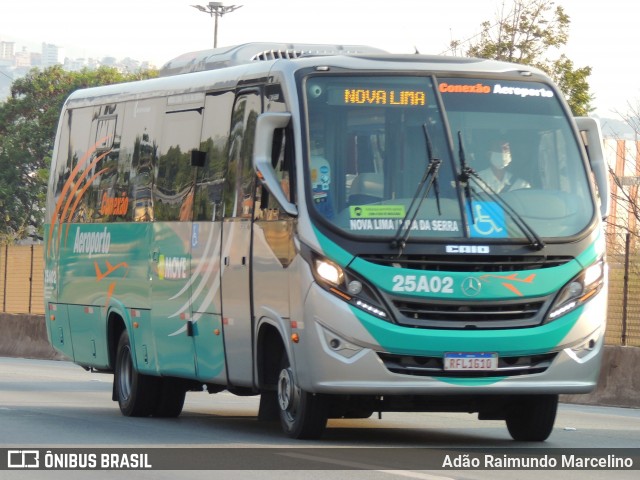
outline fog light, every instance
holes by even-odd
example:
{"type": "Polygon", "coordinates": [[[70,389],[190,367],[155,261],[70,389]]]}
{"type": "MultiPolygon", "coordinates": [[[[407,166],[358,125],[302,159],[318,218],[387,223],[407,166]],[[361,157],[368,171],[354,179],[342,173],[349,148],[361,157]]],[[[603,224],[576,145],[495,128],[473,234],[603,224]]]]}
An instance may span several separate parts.
{"type": "Polygon", "coordinates": [[[350,281],[347,287],[348,292],[352,295],[357,295],[361,293],[363,288],[362,283],[356,280],[350,281]]]}

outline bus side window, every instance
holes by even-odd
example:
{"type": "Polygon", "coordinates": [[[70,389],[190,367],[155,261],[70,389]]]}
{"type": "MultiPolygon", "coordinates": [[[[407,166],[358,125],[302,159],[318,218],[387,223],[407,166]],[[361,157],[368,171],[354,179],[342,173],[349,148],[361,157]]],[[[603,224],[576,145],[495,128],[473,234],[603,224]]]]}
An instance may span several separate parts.
{"type": "Polygon", "coordinates": [[[72,159],[74,158],[73,145],[71,137],[71,124],[75,114],[75,110],[66,110],[64,120],[60,122],[61,133],[57,153],[57,157],[53,159],[51,169],[56,173],[50,177],[50,182],[47,195],[55,197],[47,199],[49,204],[55,204],[59,198],[63,191],[64,187],[69,179],[73,166],[72,159]]]}
{"type": "MultiPolygon", "coordinates": [[[[75,191],[80,191],[86,186],[89,179],[93,176],[93,172],[87,170],[97,156],[95,149],[90,146],[95,142],[91,139],[91,132],[92,120],[97,110],[93,107],[71,109],[64,129],[69,128],[68,142],[65,149],[59,149],[56,170],[59,174],[56,191],[56,195],[61,205],[65,205],[71,195],[75,195],[75,191]],[[65,195],[62,199],[58,195],[65,195]]],[[[83,223],[92,221],[88,199],[94,184],[90,184],[82,197],[77,197],[78,202],[71,202],[68,208],[59,208],[57,211],[60,221],[83,223]]]]}
{"type": "Polygon", "coordinates": [[[227,172],[225,177],[224,198],[225,218],[233,218],[238,217],[251,218],[254,210],[254,198],[255,174],[252,163],[252,158],[255,127],[258,116],[261,112],[261,97],[257,90],[238,95],[233,109],[229,143],[227,172]]]}
{"type": "Polygon", "coordinates": [[[229,118],[233,105],[235,94],[230,91],[208,93],[206,97],[202,130],[199,150],[207,153],[204,166],[197,168],[197,177],[194,212],[194,221],[221,221],[223,214],[223,195],[224,179],[227,168],[227,155],[230,132],[230,123],[229,118]]]}
{"type": "Polygon", "coordinates": [[[125,106],[122,102],[100,106],[95,113],[91,128],[90,143],[95,145],[95,157],[92,162],[92,173],[97,174],[102,171],[91,185],[92,194],[88,200],[88,209],[91,213],[91,221],[110,222],[129,221],[131,217],[130,186],[130,169],[126,153],[121,155],[122,146],[121,144],[125,106]]]}
{"type": "Polygon", "coordinates": [[[122,131],[120,143],[120,163],[124,170],[130,172],[129,207],[132,212],[132,220],[136,222],[149,222],[154,220],[153,201],[152,191],[154,180],[153,176],[157,166],[157,158],[159,151],[159,143],[162,131],[162,124],[166,102],[161,99],[151,99],[127,102],[124,115],[124,123],[125,127],[122,131]]]}
{"type": "Polygon", "coordinates": [[[188,221],[192,219],[195,184],[195,170],[191,165],[191,151],[199,148],[202,119],[202,112],[199,108],[194,110],[166,113],[164,121],[162,141],[155,183],[153,187],[154,209],[155,219],[161,221],[188,221]]]}

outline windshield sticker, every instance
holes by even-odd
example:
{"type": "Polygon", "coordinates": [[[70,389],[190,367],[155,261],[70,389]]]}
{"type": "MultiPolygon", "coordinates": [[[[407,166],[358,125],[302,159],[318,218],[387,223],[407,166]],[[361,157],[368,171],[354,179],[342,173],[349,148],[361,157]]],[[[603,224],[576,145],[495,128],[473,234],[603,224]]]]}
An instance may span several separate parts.
{"type": "Polygon", "coordinates": [[[363,205],[359,206],[350,206],[350,218],[404,218],[406,214],[404,205],[363,205]]]}
{"type": "Polygon", "coordinates": [[[451,84],[444,82],[439,85],[439,92],[444,93],[483,94],[490,94],[511,95],[523,97],[531,97],[554,98],[554,92],[547,88],[532,88],[505,86],[498,84],[493,85],[493,88],[489,85],[478,83],[474,85],[462,84],[451,84]]]}
{"type": "Polygon", "coordinates": [[[467,207],[467,213],[469,221],[471,237],[494,238],[506,238],[508,235],[506,227],[504,211],[497,203],[493,202],[473,201],[472,204],[473,212],[467,207]]]}
{"type": "Polygon", "coordinates": [[[333,218],[333,209],[330,195],[331,173],[329,162],[323,157],[314,155],[311,159],[310,169],[312,186],[312,198],[318,212],[328,218],[333,218]]]}
{"type": "MultiPolygon", "coordinates": [[[[353,231],[397,231],[402,223],[401,219],[381,218],[350,218],[349,228],[353,231]]],[[[459,232],[460,228],[457,220],[437,220],[417,219],[412,222],[407,221],[403,226],[403,230],[418,231],[453,232],[459,232]]]]}

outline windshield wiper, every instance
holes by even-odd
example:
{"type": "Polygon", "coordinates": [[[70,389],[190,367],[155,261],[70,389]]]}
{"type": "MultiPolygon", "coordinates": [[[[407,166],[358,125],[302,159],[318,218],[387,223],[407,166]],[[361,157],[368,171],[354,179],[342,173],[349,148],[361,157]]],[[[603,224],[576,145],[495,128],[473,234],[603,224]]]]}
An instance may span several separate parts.
{"type": "Polygon", "coordinates": [[[429,162],[410,204],[403,219],[399,225],[395,235],[391,243],[391,247],[400,249],[398,255],[401,255],[406,245],[406,242],[410,234],[411,228],[416,218],[422,204],[432,188],[434,189],[436,203],[439,215],[441,215],[439,194],[438,175],[439,170],[442,160],[434,157],[432,145],[426,122],[423,127],[426,142],[427,154],[429,162]],[[410,214],[412,218],[408,221],[410,214]],[[413,207],[418,202],[416,208],[413,207]],[[403,234],[403,227],[405,230],[403,234]]]}
{"type": "Polygon", "coordinates": [[[479,186],[485,195],[500,205],[526,237],[529,242],[530,247],[536,250],[542,250],[546,245],[536,232],[512,206],[498,193],[485,182],[475,170],[466,164],[461,132],[458,132],[461,169],[459,177],[459,181],[464,185],[466,198],[469,206],[470,217],[471,223],[475,223],[473,215],[473,211],[471,197],[471,189],[469,180],[473,180],[475,185],[479,186]]]}
{"type": "MultiPolygon", "coordinates": [[[[467,165],[466,161],[466,157],[463,145],[462,136],[461,131],[458,131],[459,151],[459,156],[461,168],[461,172],[458,178],[464,189],[465,197],[467,202],[471,207],[471,191],[469,181],[471,177],[474,172],[474,170],[467,165]]],[[[470,218],[471,219],[471,223],[475,223],[472,208],[470,218]]]]}

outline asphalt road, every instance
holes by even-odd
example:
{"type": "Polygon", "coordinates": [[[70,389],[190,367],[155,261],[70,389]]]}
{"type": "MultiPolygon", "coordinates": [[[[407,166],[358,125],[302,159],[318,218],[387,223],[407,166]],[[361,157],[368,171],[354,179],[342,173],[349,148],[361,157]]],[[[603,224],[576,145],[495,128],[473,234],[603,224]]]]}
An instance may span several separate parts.
{"type": "MultiPolygon", "coordinates": [[[[462,458],[490,448],[495,456],[517,456],[518,449],[548,449],[552,452],[574,453],[574,449],[632,449],[636,464],[640,463],[640,410],[561,404],[553,433],[546,442],[530,444],[511,441],[503,421],[478,421],[475,415],[455,413],[384,413],[381,421],[375,415],[368,419],[350,420],[331,420],[323,438],[318,441],[296,441],[283,436],[278,424],[257,422],[258,397],[239,397],[229,394],[188,393],[183,413],[178,419],[128,418],[121,415],[116,403],[111,401],[112,376],[87,372],[69,362],[0,358],[0,449],[49,449],[54,452],[94,451],[100,453],[123,447],[135,452],[166,447],[164,460],[176,470],[130,471],[30,471],[0,470],[0,479],[46,479],[125,478],[129,479],[224,478],[332,480],[349,478],[373,480],[398,478],[439,479],[467,479],[560,478],[564,480],[598,478],[638,478],[640,470],[545,470],[542,478],[539,471],[492,469],[487,470],[423,469],[415,468],[413,455],[445,448],[462,458]],[[194,471],[189,463],[198,460],[195,452],[224,459],[232,470],[194,471]],[[308,465],[309,470],[301,471],[299,465],[308,465]]],[[[629,450],[606,450],[621,455],[629,450]]]]}

